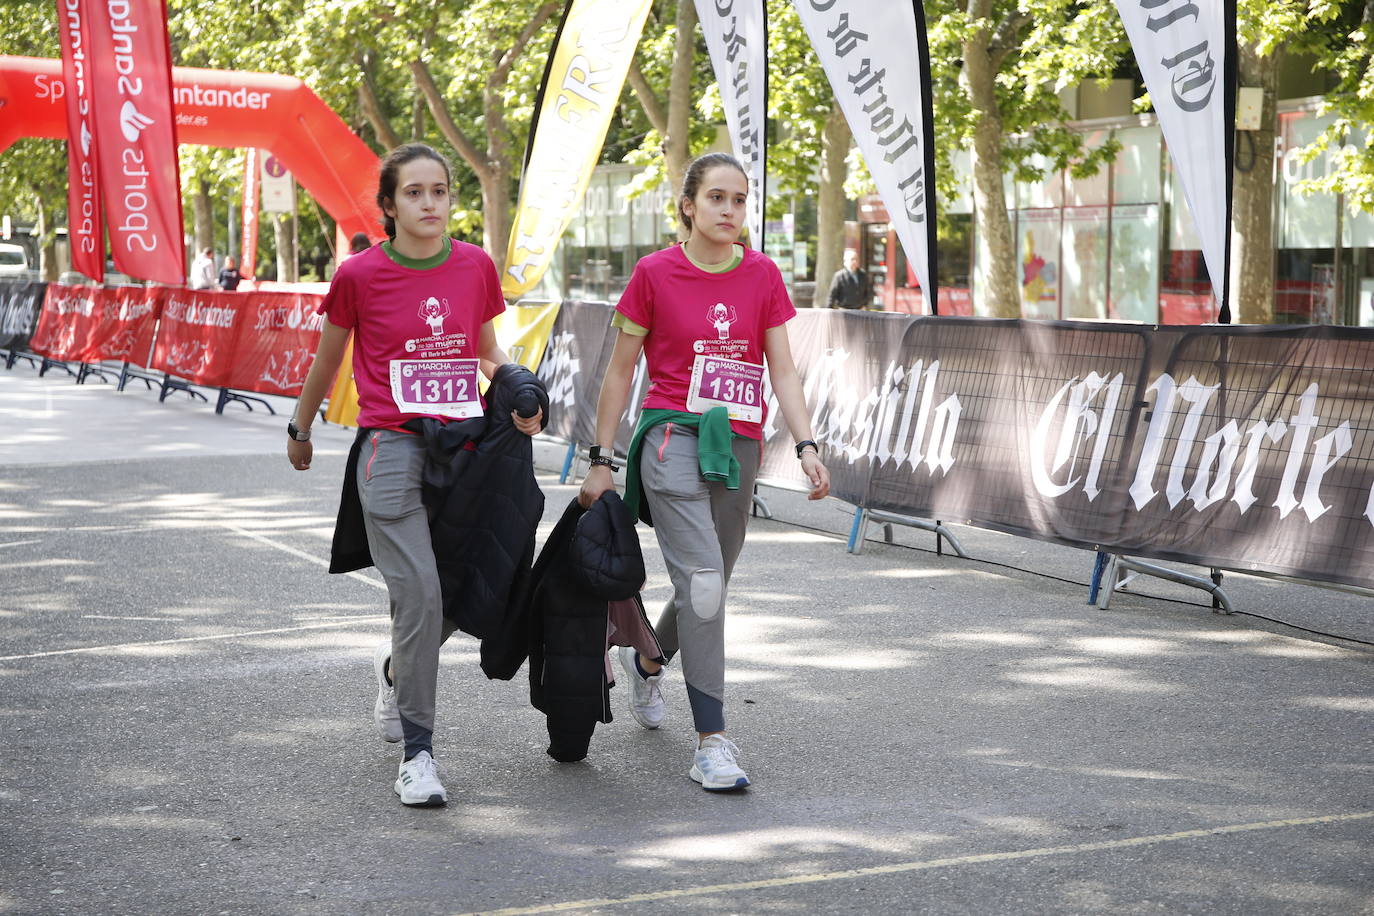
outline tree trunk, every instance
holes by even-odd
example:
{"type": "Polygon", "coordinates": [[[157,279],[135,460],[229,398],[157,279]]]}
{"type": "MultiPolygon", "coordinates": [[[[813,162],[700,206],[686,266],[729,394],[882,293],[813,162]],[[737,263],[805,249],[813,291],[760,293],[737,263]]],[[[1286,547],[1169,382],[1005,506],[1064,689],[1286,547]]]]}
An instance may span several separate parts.
{"type": "Polygon", "coordinates": [[[58,260],[56,254],[56,236],[47,232],[47,214],[40,196],[36,201],[38,215],[36,225],[37,235],[40,240],[40,269],[46,283],[57,283],[60,274],[58,260]]]}
{"type": "Polygon", "coordinates": [[[492,162],[492,167],[479,177],[483,204],[483,245],[497,267],[498,276],[503,275],[508,251],[513,216],[512,209],[513,204],[510,183],[510,170],[505,162],[492,162]]]}
{"type": "MultiPolygon", "coordinates": [[[[977,254],[973,290],[978,311],[993,317],[1021,318],[1020,292],[1015,263],[1015,246],[1003,188],[1002,146],[1004,134],[995,94],[996,65],[993,57],[1002,53],[991,48],[992,36],[986,27],[975,34],[964,44],[964,64],[960,79],[978,119],[974,132],[972,153],[973,193],[976,218],[977,254]]],[[[991,11],[991,2],[970,2],[970,15],[984,19],[991,11]]]]}
{"type": "Polygon", "coordinates": [[[197,179],[192,197],[195,246],[197,254],[205,248],[214,246],[214,219],[208,181],[197,179]]]}
{"type": "Polygon", "coordinates": [[[418,96],[413,100],[412,117],[412,141],[421,141],[425,135],[427,126],[426,119],[426,108],[424,99],[418,96]]]}
{"type": "Polygon", "coordinates": [[[822,308],[827,306],[830,280],[842,263],[844,244],[845,195],[843,186],[847,175],[847,154],[853,135],[838,102],[834,102],[826,121],[821,140],[821,165],[817,195],[817,247],[813,307],[822,308]]]}
{"type": "Polygon", "coordinates": [[[1252,46],[1241,45],[1238,50],[1238,82],[1242,86],[1263,88],[1264,96],[1260,130],[1236,133],[1236,160],[1238,165],[1233,174],[1233,193],[1229,295],[1233,320],[1246,324],[1266,324],[1274,321],[1274,183],[1273,179],[1277,76],[1280,51],[1261,57],[1252,46]]]}
{"type": "Polygon", "coordinates": [[[679,0],[676,21],[676,39],[668,98],[667,130],[663,148],[667,177],[675,201],[681,189],[686,169],[690,159],[690,120],[693,104],[692,87],[698,18],[693,0],[679,0]]]}
{"type": "Polygon", "coordinates": [[[372,76],[372,62],[369,55],[360,55],[359,64],[361,75],[358,87],[359,106],[364,116],[372,127],[379,143],[388,151],[402,144],[400,139],[393,129],[377,97],[372,76]]]}
{"type": "Polygon", "coordinates": [[[277,275],[276,279],[281,282],[299,282],[296,229],[296,217],[294,213],[282,214],[274,214],[273,224],[276,253],[277,275]]]}
{"type": "Polygon", "coordinates": [[[510,130],[507,124],[504,95],[511,68],[537,32],[560,9],[560,4],[552,0],[541,5],[509,48],[502,53],[487,81],[483,97],[483,119],[487,142],[486,150],[479,150],[456,124],[423,59],[412,60],[409,65],[414,80],[441,132],[459,153],[478,178],[483,200],[483,246],[495,263],[499,275],[503,273],[512,222],[513,205],[511,182],[510,130]]]}

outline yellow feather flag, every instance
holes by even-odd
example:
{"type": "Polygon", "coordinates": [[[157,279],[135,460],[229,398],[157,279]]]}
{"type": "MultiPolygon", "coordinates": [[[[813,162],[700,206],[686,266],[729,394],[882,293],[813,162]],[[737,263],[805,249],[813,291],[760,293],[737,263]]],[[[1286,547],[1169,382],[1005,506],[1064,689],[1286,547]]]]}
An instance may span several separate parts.
{"type": "Polygon", "coordinates": [[[519,201],[502,280],[504,296],[516,299],[534,288],[549,265],[558,242],[579,205],[599,156],[651,4],[651,0],[572,0],[567,7],[547,65],[527,148],[519,201]]]}

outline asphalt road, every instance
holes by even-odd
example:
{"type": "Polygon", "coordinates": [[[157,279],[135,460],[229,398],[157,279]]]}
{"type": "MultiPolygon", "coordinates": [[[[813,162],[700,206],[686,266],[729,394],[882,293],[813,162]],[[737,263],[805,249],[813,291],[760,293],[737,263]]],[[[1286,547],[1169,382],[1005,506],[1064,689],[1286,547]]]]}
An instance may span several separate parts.
{"type": "MultiPolygon", "coordinates": [[[[1340,636],[1374,642],[1374,602],[1303,585],[1227,577],[1241,615],[1216,616],[1187,588],[1140,581],[1103,611],[1085,603],[1091,554],[961,527],[972,560],[934,554],[930,534],[899,528],[894,545],[871,541],[857,557],[844,551],[848,507],[765,489],[775,519],[755,519],[731,590],[727,716],[754,786],[744,794],[708,795],[686,777],[693,737],[681,677],[669,675],[664,729],[639,730],[614,691],[616,722],[599,728],[586,762],[561,766],[546,756],[543,718],[528,706],[525,671],[512,683],[484,679],[473,640],[459,635],[445,648],[435,749],[451,796],[447,809],[404,809],[390,791],[399,754],[373,733],[371,650],[386,634],[385,593],[375,572],[333,577],[324,570],[349,431],[321,429],[315,470],[295,473],[284,460],[283,419],[231,405],[222,417],[197,401],[37,375],[23,366],[0,374],[0,913],[1008,913],[1374,914],[1374,648],[1340,636]]],[[[575,490],[557,482],[562,446],[537,447],[550,526],[575,490]]],[[[650,608],[667,595],[656,547],[646,533],[650,608]]]]}

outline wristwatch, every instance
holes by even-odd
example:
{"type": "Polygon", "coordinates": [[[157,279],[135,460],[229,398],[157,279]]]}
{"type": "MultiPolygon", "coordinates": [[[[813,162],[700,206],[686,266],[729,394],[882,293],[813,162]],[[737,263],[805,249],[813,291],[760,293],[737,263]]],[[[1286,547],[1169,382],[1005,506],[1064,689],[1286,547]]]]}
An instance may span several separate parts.
{"type": "Polygon", "coordinates": [[[289,438],[297,441],[304,442],[309,440],[311,436],[311,429],[300,429],[297,425],[294,418],[290,418],[288,422],[287,430],[289,438]]]}
{"type": "Polygon", "coordinates": [[[810,447],[818,453],[819,449],[817,444],[814,440],[808,439],[797,443],[795,447],[796,454],[798,461],[802,458],[804,448],[810,447]]]}
{"type": "Polygon", "coordinates": [[[589,462],[591,466],[606,466],[613,472],[619,471],[620,467],[614,464],[613,459],[613,449],[604,449],[598,445],[594,445],[589,448],[589,462]]]}

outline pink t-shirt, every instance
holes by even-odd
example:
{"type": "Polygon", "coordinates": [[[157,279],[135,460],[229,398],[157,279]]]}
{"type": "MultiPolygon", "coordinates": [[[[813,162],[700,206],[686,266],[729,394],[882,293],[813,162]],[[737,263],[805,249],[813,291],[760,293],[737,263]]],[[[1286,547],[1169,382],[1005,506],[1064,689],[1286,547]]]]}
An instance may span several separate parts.
{"type": "MultiPolygon", "coordinates": [[[[650,384],[643,406],[647,409],[689,410],[688,399],[697,357],[715,357],[763,366],[766,330],[783,325],[796,314],[777,266],[764,254],[745,248],[742,262],[726,273],[711,273],[692,264],[678,244],[646,256],[638,262],[616,309],[633,323],[649,329],[643,343],[650,384]]],[[[731,420],[735,433],[761,440],[765,412],[758,422],[731,420]]]]}
{"type": "Polygon", "coordinates": [[[406,420],[419,416],[444,416],[443,409],[417,409],[417,403],[451,403],[460,396],[453,393],[455,381],[462,382],[463,396],[477,400],[464,380],[445,377],[444,361],[477,359],[481,325],[503,312],[505,305],[496,268],[488,255],[478,246],[453,240],[449,257],[436,266],[422,270],[397,264],[378,244],[340,263],[320,310],[333,325],[354,330],[353,369],[359,400],[359,427],[398,429],[406,420]]]}

